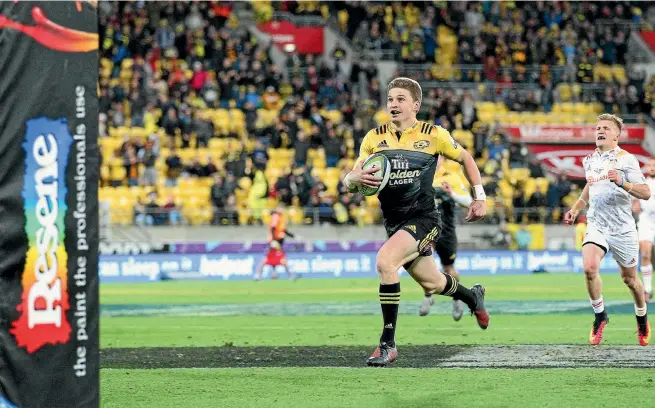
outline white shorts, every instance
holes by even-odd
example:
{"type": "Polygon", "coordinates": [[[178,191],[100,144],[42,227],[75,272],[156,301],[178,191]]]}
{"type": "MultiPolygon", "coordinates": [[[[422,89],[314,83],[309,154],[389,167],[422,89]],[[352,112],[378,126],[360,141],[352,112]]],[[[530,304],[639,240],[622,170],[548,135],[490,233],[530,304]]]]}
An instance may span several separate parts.
{"type": "Polygon", "coordinates": [[[605,250],[605,254],[609,250],[618,264],[624,267],[633,267],[637,265],[639,256],[639,239],[636,230],[620,235],[611,235],[602,233],[592,226],[588,225],[586,229],[583,241],[583,246],[586,244],[594,244],[605,250]]]}
{"type": "Polygon", "coordinates": [[[645,218],[640,218],[640,219],[637,225],[639,241],[647,241],[652,243],[655,242],[655,223],[650,219],[645,218]]]}

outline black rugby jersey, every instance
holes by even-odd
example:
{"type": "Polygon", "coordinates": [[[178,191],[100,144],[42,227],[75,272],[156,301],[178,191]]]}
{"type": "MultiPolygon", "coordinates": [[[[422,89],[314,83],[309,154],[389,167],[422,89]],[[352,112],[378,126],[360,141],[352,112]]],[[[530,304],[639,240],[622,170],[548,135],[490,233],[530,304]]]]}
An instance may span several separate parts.
{"type": "Polygon", "coordinates": [[[436,212],[435,193],[432,185],[439,155],[444,155],[447,159],[458,160],[463,149],[452,137],[446,129],[418,120],[414,125],[401,132],[395,130],[393,124],[388,123],[368,132],[362,142],[359,155],[358,162],[364,162],[369,155],[376,153],[382,153],[389,159],[391,166],[391,173],[388,183],[378,196],[381,206],[385,226],[392,227],[399,225],[407,221],[412,217],[436,212]]]}

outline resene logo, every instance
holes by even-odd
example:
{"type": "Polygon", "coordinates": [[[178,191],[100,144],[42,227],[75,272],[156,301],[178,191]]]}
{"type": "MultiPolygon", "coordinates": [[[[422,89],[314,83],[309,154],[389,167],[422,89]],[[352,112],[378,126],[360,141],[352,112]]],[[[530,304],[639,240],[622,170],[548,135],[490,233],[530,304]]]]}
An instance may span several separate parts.
{"type": "Polygon", "coordinates": [[[27,121],[25,138],[22,145],[26,155],[24,180],[22,193],[26,222],[25,227],[29,245],[22,280],[23,291],[21,301],[17,308],[21,315],[12,325],[10,332],[15,336],[18,347],[25,347],[29,353],[33,353],[47,344],[59,344],[68,342],[72,328],[65,314],[69,308],[67,254],[64,244],[65,231],[64,220],[67,209],[66,200],[66,171],[69,153],[73,142],[66,119],[56,119],[38,118],[27,121]]]}

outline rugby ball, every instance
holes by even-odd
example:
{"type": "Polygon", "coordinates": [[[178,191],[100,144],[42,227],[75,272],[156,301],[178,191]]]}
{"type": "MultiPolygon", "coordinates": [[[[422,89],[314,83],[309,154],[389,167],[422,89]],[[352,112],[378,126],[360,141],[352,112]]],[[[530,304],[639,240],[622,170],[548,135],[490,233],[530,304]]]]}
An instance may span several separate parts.
{"type": "Polygon", "coordinates": [[[362,185],[358,186],[358,191],[365,196],[372,196],[377,194],[385,187],[389,180],[391,167],[389,159],[384,155],[380,153],[374,153],[366,159],[362,166],[362,170],[373,168],[379,169],[373,175],[377,176],[382,178],[381,184],[377,187],[370,187],[362,185]]]}

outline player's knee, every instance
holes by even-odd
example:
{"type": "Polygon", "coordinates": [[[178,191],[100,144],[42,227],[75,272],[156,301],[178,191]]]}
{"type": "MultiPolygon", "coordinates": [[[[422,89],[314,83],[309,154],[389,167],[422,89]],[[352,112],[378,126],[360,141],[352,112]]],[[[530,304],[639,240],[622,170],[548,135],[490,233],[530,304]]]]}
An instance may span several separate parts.
{"type": "Polygon", "coordinates": [[[623,281],[629,288],[633,288],[635,286],[637,278],[635,273],[627,273],[621,275],[623,281]]]}
{"type": "Polygon", "coordinates": [[[442,265],[444,273],[454,277],[456,276],[456,271],[453,264],[449,265],[442,265]]]}
{"type": "Polygon", "coordinates": [[[397,274],[399,267],[398,262],[392,257],[382,253],[378,253],[376,261],[376,266],[378,274],[380,278],[395,276],[397,274]]]}
{"type": "Polygon", "coordinates": [[[642,252],[641,257],[641,264],[644,265],[650,265],[651,263],[651,254],[648,252],[642,252]]]}
{"type": "Polygon", "coordinates": [[[585,276],[588,280],[592,280],[593,279],[597,276],[599,271],[599,267],[598,263],[592,262],[591,262],[584,265],[584,272],[585,276]]]}

